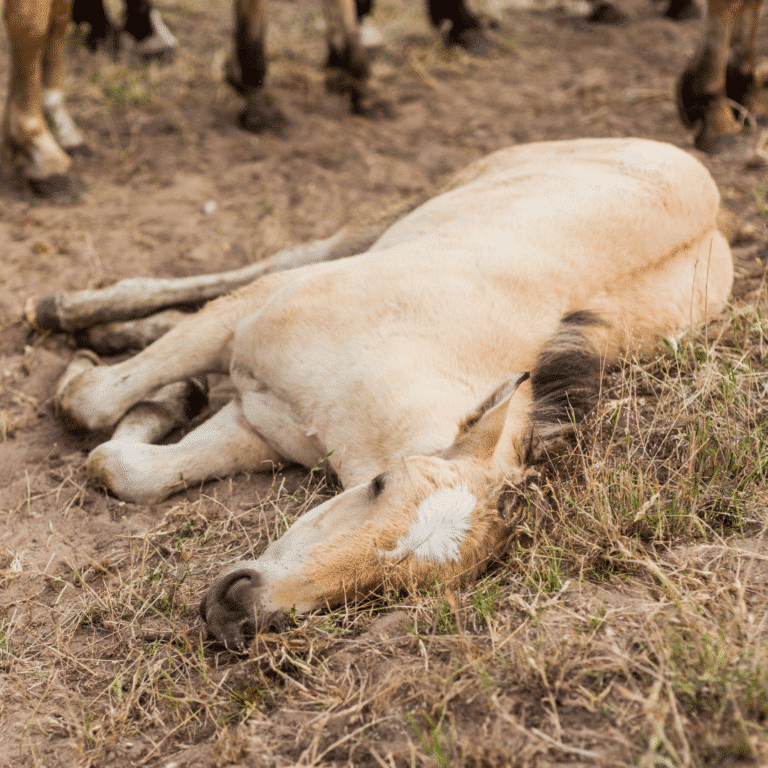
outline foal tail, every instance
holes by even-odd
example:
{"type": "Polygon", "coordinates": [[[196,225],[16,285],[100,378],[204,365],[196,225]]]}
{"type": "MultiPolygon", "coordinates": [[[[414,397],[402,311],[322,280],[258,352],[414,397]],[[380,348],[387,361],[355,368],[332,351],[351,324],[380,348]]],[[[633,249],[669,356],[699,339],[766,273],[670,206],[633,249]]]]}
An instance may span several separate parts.
{"type": "Polygon", "coordinates": [[[564,425],[573,424],[584,418],[596,402],[605,361],[599,350],[605,346],[604,338],[610,331],[610,324],[598,314],[587,309],[569,313],[563,317],[557,330],[540,352],[531,374],[533,397],[532,420],[535,434],[540,438],[545,438],[561,431],[564,425]]]}

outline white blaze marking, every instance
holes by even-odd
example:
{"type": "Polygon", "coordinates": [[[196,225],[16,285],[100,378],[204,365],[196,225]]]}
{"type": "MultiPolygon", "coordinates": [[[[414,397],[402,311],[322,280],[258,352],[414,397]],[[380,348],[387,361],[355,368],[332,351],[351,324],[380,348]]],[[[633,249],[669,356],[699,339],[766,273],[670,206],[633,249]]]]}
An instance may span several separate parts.
{"type": "Polygon", "coordinates": [[[411,554],[422,560],[431,560],[438,563],[458,560],[460,547],[470,526],[471,515],[476,506],[476,498],[463,484],[455,487],[440,489],[424,499],[419,504],[415,520],[406,534],[399,539],[395,548],[386,552],[379,550],[379,556],[399,560],[411,554]]]}

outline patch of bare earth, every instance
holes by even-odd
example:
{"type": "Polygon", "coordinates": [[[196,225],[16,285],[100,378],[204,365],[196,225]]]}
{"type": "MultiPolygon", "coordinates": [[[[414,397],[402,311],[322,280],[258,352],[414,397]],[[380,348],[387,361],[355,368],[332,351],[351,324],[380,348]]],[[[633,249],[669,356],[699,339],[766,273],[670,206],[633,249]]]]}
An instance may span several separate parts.
{"type": "MultiPolygon", "coordinates": [[[[659,17],[655,2],[622,3],[632,22],[624,28],[586,27],[555,11],[539,14],[487,4],[499,20],[493,53],[481,60],[444,48],[428,28],[420,1],[380,0],[375,18],[386,36],[374,68],[395,109],[392,119],[372,121],[349,115],[344,101],[323,91],[319,4],[272,0],[270,14],[271,89],[291,122],[283,136],[243,134],[234,121],[241,104],[219,78],[229,38],[230,10],[225,2],[164,2],[160,8],[183,45],[174,63],[163,67],[88,55],[71,42],[70,106],[92,142],[93,154],[74,163],[83,188],[72,200],[35,201],[5,174],[0,184],[0,762],[22,768],[88,766],[532,766],[759,766],[768,763],[767,509],[768,493],[768,296],[766,292],[766,165],[706,160],[738,222],[734,300],[729,312],[658,360],[631,362],[607,377],[598,409],[574,437],[543,458],[524,487],[507,489],[499,506],[511,525],[508,553],[479,583],[412,594],[384,594],[330,613],[288,619],[284,633],[260,636],[246,659],[218,653],[203,642],[195,607],[207,582],[223,564],[263,549],[297,515],[334,490],[325,479],[298,469],[272,476],[241,476],[207,484],[148,509],[120,502],[85,484],[84,463],[89,444],[62,433],[49,411],[52,388],[72,352],[71,339],[34,335],[19,318],[26,298],[142,275],[173,276],[242,266],[292,243],[325,236],[356,217],[369,218],[407,198],[431,194],[451,172],[487,152],[517,142],[585,136],[646,136],[690,146],[675,114],[673,81],[696,47],[701,23],[676,24],[659,17]]],[[[7,39],[1,38],[0,80],[7,77],[7,39]]]]}

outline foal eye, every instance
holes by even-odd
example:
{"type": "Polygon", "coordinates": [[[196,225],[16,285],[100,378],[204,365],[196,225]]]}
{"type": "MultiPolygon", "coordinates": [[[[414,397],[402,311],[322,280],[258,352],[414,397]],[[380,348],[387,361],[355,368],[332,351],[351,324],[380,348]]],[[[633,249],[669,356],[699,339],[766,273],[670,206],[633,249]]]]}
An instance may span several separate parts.
{"type": "Polygon", "coordinates": [[[371,494],[374,499],[380,495],[384,489],[386,481],[385,473],[381,473],[374,478],[371,482],[370,488],[371,490],[371,494]]]}

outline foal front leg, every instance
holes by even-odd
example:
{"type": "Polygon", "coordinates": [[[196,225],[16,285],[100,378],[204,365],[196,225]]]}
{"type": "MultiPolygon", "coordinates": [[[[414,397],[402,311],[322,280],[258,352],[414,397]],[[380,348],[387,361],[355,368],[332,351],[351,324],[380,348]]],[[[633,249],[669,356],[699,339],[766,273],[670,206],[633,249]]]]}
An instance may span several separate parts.
{"type": "Polygon", "coordinates": [[[114,426],[128,409],[162,386],[210,372],[228,373],[235,327],[244,316],[258,309],[270,291],[271,282],[281,277],[276,275],[252,284],[231,295],[212,301],[198,313],[192,315],[137,355],[122,362],[109,366],[96,366],[93,357],[77,356],[60,381],[54,396],[54,405],[58,418],[66,429],[76,432],[104,430],[114,426]]]}

